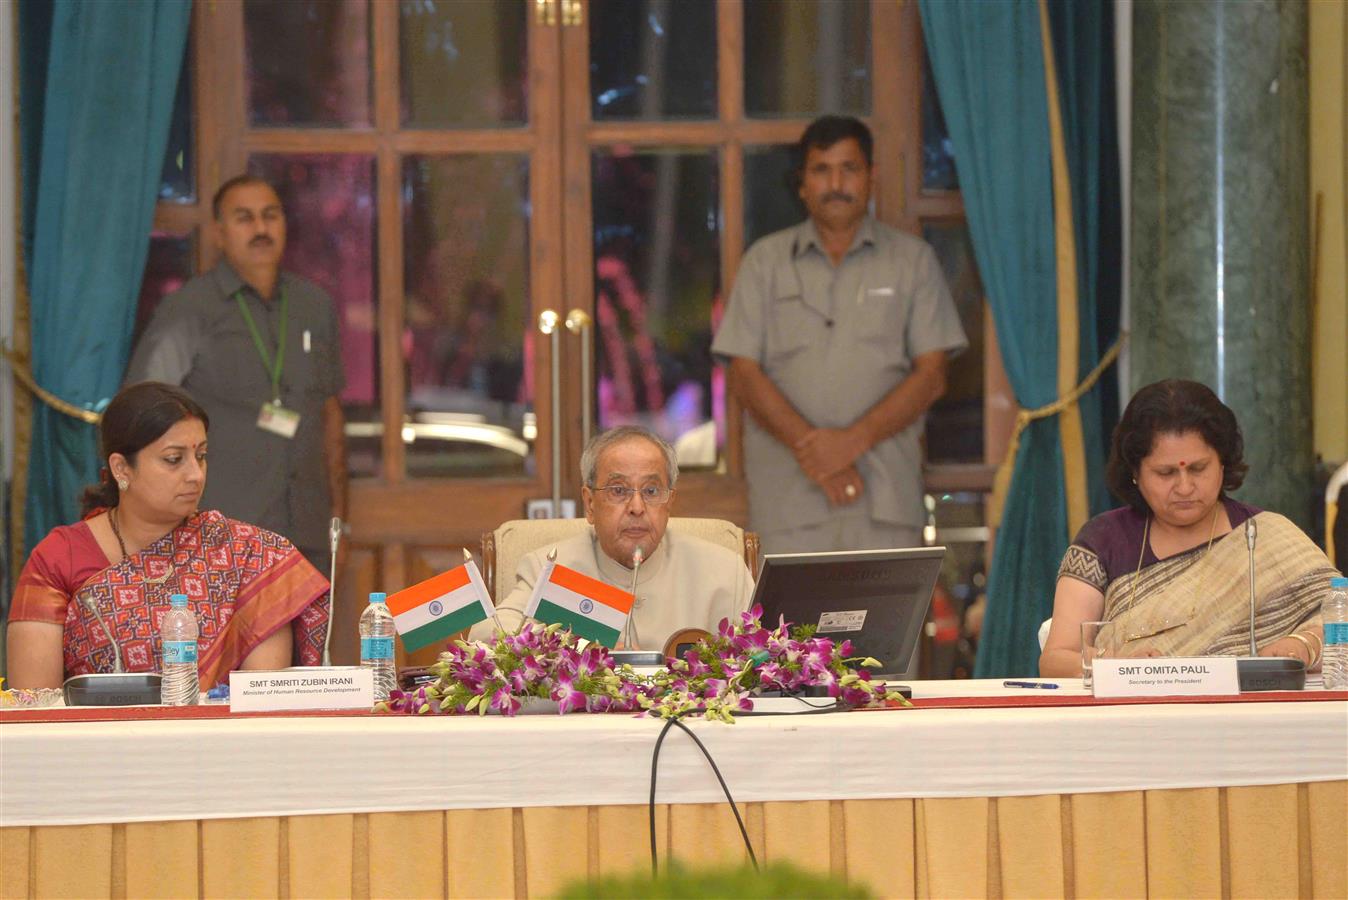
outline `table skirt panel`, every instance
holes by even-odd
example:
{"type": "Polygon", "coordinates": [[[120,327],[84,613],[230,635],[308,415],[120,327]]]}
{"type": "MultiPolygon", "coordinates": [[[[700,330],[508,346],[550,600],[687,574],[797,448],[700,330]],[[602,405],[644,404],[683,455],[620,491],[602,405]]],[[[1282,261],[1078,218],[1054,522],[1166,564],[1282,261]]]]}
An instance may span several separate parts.
{"type": "Polygon", "coordinates": [[[0,828],[0,900],[20,900],[29,896],[31,853],[30,849],[31,829],[26,827],[0,828]]]}
{"type": "Polygon", "coordinates": [[[479,810],[451,810],[446,813],[446,859],[454,861],[448,865],[448,895],[455,897],[502,897],[511,898],[521,895],[516,886],[516,869],[515,820],[522,817],[520,811],[502,808],[479,810]]]}
{"type": "Polygon", "coordinates": [[[1299,848],[1299,790],[1297,784],[1253,787],[1225,792],[1228,845],[1222,855],[1229,863],[1229,895],[1233,898],[1298,898],[1301,873],[1301,858],[1299,848]]]}
{"type": "MultiPolygon", "coordinates": [[[[1033,896],[1348,897],[1344,842],[1348,829],[1348,781],[1299,785],[1008,798],[827,801],[745,804],[746,824],[760,859],[792,862],[870,887],[879,897],[1033,896]]],[[[644,871],[648,866],[647,811],[638,806],[471,810],[0,829],[0,897],[435,897],[544,897],[572,879],[644,871]]],[[[721,805],[658,806],[656,835],[664,859],[677,858],[694,865],[736,862],[744,857],[732,815],[721,805]]]]}
{"type": "Polygon", "coordinates": [[[401,812],[368,815],[369,894],[374,897],[395,898],[441,897],[447,894],[445,816],[444,812],[401,812]]]}
{"type": "Polygon", "coordinates": [[[915,896],[916,878],[914,800],[852,800],[841,802],[845,846],[844,867],[848,880],[869,886],[879,894],[892,897],[910,898],[915,896]]]}
{"type": "Polygon", "coordinates": [[[206,898],[247,898],[276,896],[281,892],[283,863],[288,861],[281,844],[282,826],[287,820],[273,817],[208,820],[201,822],[200,848],[202,896],[206,898]]]}
{"type": "Polygon", "coordinates": [[[1222,896],[1222,821],[1220,811],[1220,788],[1200,788],[1147,792],[1145,802],[1147,868],[1149,892],[1154,896],[1204,898],[1222,896]]]}
{"type": "Polygon", "coordinates": [[[598,850],[596,843],[597,837],[589,834],[589,807],[583,812],[577,808],[555,807],[537,807],[523,809],[523,824],[528,896],[555,896],[562,887],[576,880],[586,878],[590,872],[590,849],[598,850]]]}
{"type": "Polygon", "coordinates": [[[104,897],[112,894],[114,868],[112,830],[109,826],[60,826],[49,829],[36,829],[32,841],[32,861],[33,883],[44,897],[61,898],[104,897]]]}
{"type": "Polygon", "coordinates": [[[351,814],[337,814],[287,818],[286,870],[289,881],[289,895],[295,897],[320,897],[337,896],[352,890],[354,867],[353,852],[356,815],[351,814]]]}
{"type": "Polygon", "coordinates": [[[1348,897],[1348,781],[1307,784],[1309,852],[1311,857],[1313,894],[1317,897],[1348,897]]]}
{"type": "Polygon", "coordinates": [[[200,825],[194,821],[129,823],[124,829],[124,850],[126,862],[123,872],[114,866],[112,873],[114,882],[124,879],[124,896],[139,898],[170,898],[199,895],[197,863],[200,825]]]}
{"type": "MultiPolygon", "coordinates": [[[[672,843],[680,848],[679,861],[690,867],[718,867],[749,864],[740,829],[730,808],[727,804],[689,804],[669,806],[669,834],[674,836],[672,843]]],[[[614,858],[600,870],[607,874],[629,870],[635,866],[643,853],[648,854],[649,841],[646,811],[642,808],[638,834],[640,839],[627,858],[614,858]]],[[[759,840],[751,840],[756,854],[762,852],[761,828],[759,840]]],[[[659,845],[663,856],[670,852],[670,840],[659,845]]],[[[741,815],[746,816],[746,809],[741,804],[741,815]]]]}
{"type": "MultiPolygon", "coordinates": [[[[601,850],[594,873],[596,877],[621,876],[639,870],[649,870],[650,818],[647,806],[604,806],[596,808],[599,832],[602,837],[601,850]]],[[[683,836],[678,839],[687,844],[702,844],[704,832],[695,824],[689,825],[678,818],[678,807],[658,803],[655,809],[656,844],[662,864],[669,860],[676,830],[683,836]]],[[[715,819],[716,808],[706,805],[704,819],[708,821],[715,819]]],[[[713,840],[724,831],[710,831],[713,840]]]]}
{"type": "Polygon", "coordinates": [[[1064,896],[1066,880],[1064,860],[1071,857],[1064,844],[1064,798],[1054,795],[999,798],[996,802],[999,871],[1002,896],[1017,898],[1023,897],[1064,896]]]}
{"type": "Polygon", "coordinates": [[[791,863],[810,870],[825,873],[831,872],[830,801],[794,801],[763,804],[763,836],[762,849],[755,848],[761,863],[791,863]]]}
{"type": "Polygon", "coordinates": [[[1070,798],[1069,808],[1071,841],[1071,879],[1075,885],[1075,896],[1079,898],[1114,897],[1142,897],[1147,895],[1147,847],[1145,833],[1145,797],[1142,791],[1075,795],[1070,798]]]}

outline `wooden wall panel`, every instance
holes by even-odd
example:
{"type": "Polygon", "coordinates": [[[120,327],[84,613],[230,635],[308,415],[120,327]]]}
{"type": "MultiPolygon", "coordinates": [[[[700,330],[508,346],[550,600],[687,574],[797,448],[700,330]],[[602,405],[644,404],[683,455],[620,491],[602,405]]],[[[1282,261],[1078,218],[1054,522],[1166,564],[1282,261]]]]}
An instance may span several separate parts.
{"type": "Polygon", "coordinates": [[[380,585],[382,548],[365,544],[354,544],[349,547],[345,564],[337,576],[337,591],[330,648],[333,665],[357,665],[360,659],[358,627],[359,617],[368,601],[369,592],[383,589],[380,585]]]}

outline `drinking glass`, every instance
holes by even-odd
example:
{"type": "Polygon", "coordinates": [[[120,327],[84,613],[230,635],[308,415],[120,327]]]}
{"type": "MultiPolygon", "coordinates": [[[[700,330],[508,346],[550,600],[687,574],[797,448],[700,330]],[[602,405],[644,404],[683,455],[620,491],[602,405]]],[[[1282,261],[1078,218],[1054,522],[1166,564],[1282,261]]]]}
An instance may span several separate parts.
{"type": "Polygon", "coordinates": [[[1086,621],[1081,623],[1081,643],[1083,687],[1093,691],[1092,673],[1093,661],[1099,654],[1097,643],[1100,631],[1109,623],[1103,621],[1086,621]]]}

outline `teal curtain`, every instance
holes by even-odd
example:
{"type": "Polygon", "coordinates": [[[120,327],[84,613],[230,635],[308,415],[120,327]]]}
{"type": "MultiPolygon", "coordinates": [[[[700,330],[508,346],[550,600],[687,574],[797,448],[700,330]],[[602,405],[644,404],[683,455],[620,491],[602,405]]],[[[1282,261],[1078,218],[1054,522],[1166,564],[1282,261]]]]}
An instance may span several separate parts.
{"type": "MultiPolygon", "coordinates": [[[[920,0],[923,29],[937,89],[950,134],[977,262],[987,291],[1005,367],[1018,403],[1028,409],[1052,403],[1057,397],[1057,300],[1050,135],[1039,7],[1035,0],[920,0]]],[[[1069,540],[1062,455],[1056,416],[1033,421],[1022,434],[996,542],[988,586],[988,602],[975,670],[977,677],[1027,676],[1037,673],[1039,623],[1051,614],[1056,569],[1069,540]]],[[[1088,223],[1086,238],[1077,222],[1079,276],[1092,287],[1079,291],[1082,329],[1080,373],[1083,378],[1099,359],[1096,307],[1101,228],[1088,223]]],[[[1103,441],[1098,390],[1082,406],[1091,508],[1095,512],[1109,505],[1102,483],[1103,441]]],[[[1062,103],[1065,122],[1090,106],[1097,93],[1084,86],[1062,103]]],[[[1099,136],[1088,127],[1066,126],[1069,141],[1086,141],[1099,136]]],[[[1083,166],[1099,168],[1099,161],[1068,148],[1083,166]]],[[[1091,205],[1091,195],[1074,196],[1074,210],[1091,205]]],[[[1100,14],[1108,16],[1107,4],[1091,1],[1100,14]]]]}
{"type": "MultiPolygon", "coordinates": [[[[38,148],[37,159],[24,159],[25,210],[31,217],[25,224],[31,312],[33,373],[39,385],[81,408],[100,410],[119,385],[127,360],[174,99],[191,13],[190,0],[121,0],[110,2],[29,0],[21,6],[37,6],[20,19],[21,89],[33,90],[38,75],[44,74],[40,97],[21,97],[21,108],[37,110],[22,121],[24,148],[38,148]],[[45,58],[45,74],[32,61],[45,58]]],[[[96,479],[98,468],[96,430],[38,402],[34,407],[25,526],[27,550],[57,525],[76,519],[82,488],[96,479]]]]}
{"type": "MultiPolygon", "coordinates": [[[[1116,98],[1113,4],[1099,0],[1048,0],[1068,163],[1071,175],[1074,230],[1077,248],[1080,339],[1079,371],[1084,378],[1120,336],[1122,254],[1122,224],[1116,98]]],[[[1091,514],[1095,515],[1118,505],[1105,486],[1103,471],[1110,436],[1119,416],[1117,367],[1108,368],[1096,388],[1081,398],[1091,514]]]]}

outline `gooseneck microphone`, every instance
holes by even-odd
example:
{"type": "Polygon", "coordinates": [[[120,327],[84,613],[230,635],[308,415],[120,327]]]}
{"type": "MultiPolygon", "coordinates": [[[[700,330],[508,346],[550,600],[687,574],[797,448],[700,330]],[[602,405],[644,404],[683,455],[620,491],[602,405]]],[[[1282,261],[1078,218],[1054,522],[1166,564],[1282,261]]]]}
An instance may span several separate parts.
{"type": "Polygon", "coordinates": [[[112,674],[124,674],[124,669],[121,660],[121,651],[119,643],[117,642],[102,616],[95,601],[91,596],[86,595],[80,598],[80,603],[92,614],[99,624],[113,649],[114,655],[112,674]]]}
{"type": "Polygon", "coordinates": [[[1245,534],[1248,551],[1248,579],[1249,601],[1249,632],[1250,656],[1258,656],[1255,631],[1256,613],[1255,564],[1254,553],[1257,529],[1254,519],[1250,518],[1245,521],[1245,534]]]}
{"type": "Polygon", "coordinates": [[[636,609],[636,594],[640,567],[644,557],[644,550],[638,545],[635,549],[633,554],[632,579],[630,591],[634,599],[632,608],[629,612],[625,630],[624,643],[628,649],[635,649],[634,644],[639,640],[633,621],[636,609]]]}
{"type": "Polygon", "coordinates": [[[335,610],[336,595],[335,588],[337,561],[337,555],[343,530],[343,523],[341,517],[333,516],[330,522],[329,538],[330,544],[330,566],[329,613],[322,654],[322,666],[331,666],[330,649],[330,641],[335,610]]]}
{"type": "Polygon", "coordinates": [[[1255,578],[1255,551],[1257,527],[1254,518],[1246,519],[1244,528],[1248,553],[1249,629],[1249,657],[1237,658],[1237,674],[1240,691],[1301,690],[1305,685],[1306,666],[1299,658],[1275,657],[1259,657],[1255,631],[1256,622],[1257,600],[1255,578]]]}

